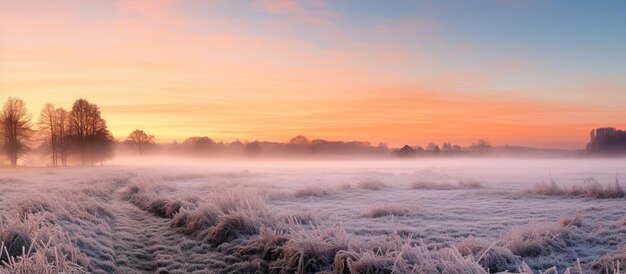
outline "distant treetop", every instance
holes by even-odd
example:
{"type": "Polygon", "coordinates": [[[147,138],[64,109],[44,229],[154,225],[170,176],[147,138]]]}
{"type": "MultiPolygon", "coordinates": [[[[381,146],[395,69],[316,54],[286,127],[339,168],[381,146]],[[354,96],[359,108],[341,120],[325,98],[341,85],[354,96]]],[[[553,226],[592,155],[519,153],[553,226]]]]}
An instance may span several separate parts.
{"type": "Polygon", "coordinates": [[[599,128],[595,129],[590,132],[590,140],[586,148],[589,153],[616,154],[626,153],[626,131],[616,129],[616,128],[609,127],[607,128],[599,128]]]}
{"type": "Polygon", "coordinates": [[[304,136],[303,135],[299,135],[294,137],[289,141],[290,144],[299,145],[305,145],[309,144],[309,140],[304,136]]]}

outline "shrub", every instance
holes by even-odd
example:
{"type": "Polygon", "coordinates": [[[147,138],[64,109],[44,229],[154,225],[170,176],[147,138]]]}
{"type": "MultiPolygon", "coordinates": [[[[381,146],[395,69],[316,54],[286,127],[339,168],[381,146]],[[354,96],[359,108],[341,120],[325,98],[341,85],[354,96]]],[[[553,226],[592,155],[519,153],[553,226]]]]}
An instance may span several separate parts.
{"type": "Polygon", "coordinates": [[[569,224],[537,224],[539,225],[529,226],[524,228],[514,229],[504,236],[501,240],[504,246],[510,249],[513,254],[524,257],[536,257],[542,254],[549,253],[553,251],[564,251],[568,243],[573,227],[569,224]]]}
{"type": "Polygon", "coordinates": [[[14,231],[8,231],[2,240],[4,244],[4,248],[3,252],[7,254],[3,256],[5,257],[1,257],[3,261],[7,261],[8,257],[16,257],[21,255],[31,248],[32,241],[29,235],[22,232],[14,231]]]}
{"type": "Polygon", "coordinates": [[[217,224],[213,227],[209,228],[208,233],[208,241],[216,246],[221,244],[243,236],[248,236],[257,234],[261,223],[259,219],[249,212],[242,212],[232,213],[226,215],[220,216],[217,224]]]}
{"type": "Polygon", "coordinates": [[[482,239],[470,237],[457,244],[456,247],[462,256],[470,256],[483,267],[491,272],[515,271],[516,267],[521,260],[511,252],[508,248],[496,245],[497,243],[482,239]]]}
{"type": "Polygon", "coordinates": [[[365,190],[379,190],[385,186],[385,184],[379,180],[375,179],[365,179],[358,184],[358,187],[365,190]]]}
{"type": "Polygon", "coordinates": [[[177,228],[178,232],[198,238],[204,238],[207,234],[206,230],[211,227],[217,224],[221,211],[213,205],[206,204],[192,210],[186,209],[182,209],[177,215],[176,213],[170,223],[172,227],[177,228]]]}
{"type": "Polygon", "coordinates": [[[373,206],[368,208],[362,213],[362,217],[373,218],[378,218],[386,216],[403,216],[409,214],[410,212],[409,208],[399,205],[386,204],[388,205],[381,205],[373,206]]]}
{"type": "Polygon", "coordinates": [[[283,222],[290,224],[312,224],[319,223],[319,218],[314,214],[310,211],[294,210],[289,210],[280,214],[279,217],[283,222]]]}
{"type": "Polygon", "coordinates": [[[309,186],[309,187],[304,188],[296,191],[293,195],[295,197],[301,198],[310,197],[321,197],[333,194],[330,190],[320,187],[309,186]]]}
{"type": "Polygon", "coordinates": [[[554,181],[552,177],[551,178],[550,176],[549,181],[544,181],[542,178],[542,181],[534,185],[530,191],[531,193],[552,196],[562,195],[565,193],[558,184],[554,181]]]}
{"type": "Polygon", "coordinates": [[[446,190],[455,189],[455,188],[452,184],[446,183],[438,183],[430,181],[419,180],[417,181],[416,181],[411,184],[411,188],[415,189],[436,190],[446,190]]]}
{"type": "Polygon", "coordinates": [[[0,267],[0,273],[84,273],[83,267],[87,266],[89,262],[76,245],[70,240],[68,235],[64,233],[56,226],[50,222],[54,218],[48,213],[27,214],[21,218],[13,216],[0,215],[0,263],[4,268],[0,267]]]}
{"type": "Polygon", "coordinates": [[[583,183],[579,185],[575,185],[570,188],[560,187],[551,177],[547,183],[543,181],[533,186],[529,193],[551,196],[582,197],[587,198],[602,199],[623,198],[625,194],[624,190],[616,177],[615,184],[604,186],[592,178],[585,179],[583,183]]]}
{"type": "Polygon", "coordinates": [[[592,262],[592,269],[598,273],[605,274],[609,274],[622,273],[626,272],[626,247],[614,254],[603,256],[597,259],[592,262]]]}
{"type": "Polygon", "coordinates": [[[264,260],[271,261],[275,261],[279,259],[283,256],[283,249],[282,247],[289,239],[283,235],[278,233],[272,229],[261,225],[258,236],[255,239],[245,242],[238,246],[236,253],[236,255],[246,260],[257,257],[263,258],[264,260]]]}
{"type": "MultiPolygon", "coordinates": [[[[351,274],[364,273],[370,274],[379,273],[457,273],[486,274],[487,272],[478,264],[469,259],[464,258],[455,248],[445,248],[432,251],[427,248],[423,245],[417,245],[403,244],[396,248],[372,250],[362,250],[356,251],[352,249],[345,251],[338,252],[333,265],[334,269],[334,273],[347,273],[351,274]]],[[[395,244],[399,243],[397,238],[395,244]]]]}
{"type": "Polygon", "coordinates": [[[565,217],[561,218],[560,223],[561,226],[566,227],[570,226],[581,227],[583,223],[583,216],[579,214],[574,215],[576,216],[570,217],[565,217]]]}
{"type": "Polygon", "coordinates": [[[282,256],[270,264],[271,268],[283,269],[287,273],[294,273],[286,270],[294,271],[297,273],[315,273],[329,269],[334,260],[335,255],[342,250],[347,250],[351,238],[343,229],[331,228],[315,229],[311,231],[297,230],[291,231],[287,241],[282,247],[282,256]]]}
{"type": "Polygon", "coordinates": [[[481,182],[471,178],[467,179],[460,179],[458,183],[458,184],[460,188],[469,189],[477,189],[482,187],[481,182]]]}

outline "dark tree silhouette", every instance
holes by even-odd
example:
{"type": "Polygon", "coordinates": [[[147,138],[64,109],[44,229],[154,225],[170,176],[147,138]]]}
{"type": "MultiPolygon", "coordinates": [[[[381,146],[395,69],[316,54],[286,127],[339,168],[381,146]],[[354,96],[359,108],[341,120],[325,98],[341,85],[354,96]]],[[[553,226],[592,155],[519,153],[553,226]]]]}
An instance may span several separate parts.
{"type": "Polygon", "coordinates": [[[93,152],[91,156],[91,164],[93,165],[94,162],[100,162],[100,165],[103,165],[104,160],[108,159],[112,159],[114,156],[114,148],[115,143],[114,138],[112,134],[109,130],[101,130],[96,132],[96,135],[92,137],[89,143],[93,146],[93,152]]]}
{"type": "Polygon", "coordinates": [[[101,118],[101,114],[98,106],[90,103],[84,99],[80,99],[74,102],[68,121],[70,139],[72,146],[80,156],[82,165],[84,165],[89,162],[92,166],[96,161],[101,163],[106,159],[113,157],[113,137],[107,127],[105,120],[101,118]]]}
{"type": "Polygon", "coordinates": [[[201,137],[191,137],[186,139],[182,144],[183,149],[193,154],[201,154],[206,153],[213,148],[216,144],[216,142],[210,138],[205,136],[201,137]]]}
{"type": "Polygon", "coordinates": [[[257,141],[252,141],[254,142],[247,143],[245,146],[244,150],[246,155],[251,157],[258,156],[260,155],[262,150],[261,143],[257,141]]]}
{"type": "Polygon", "coordinates": [[[142,130],[136,129],[138,130],[133,131],[128,137],[126,141],[129,144],[141,155],[151,146],[155,144],[153,135],[149,135],[147,134],[142,130]]]}
{"type": "Polygon", "coordinates": [[[401,148],[400,149],[393,152],[396,156],[402,158],[406,158],[415,156],[416,153],[415,150],[408,145],[406,145],[401,148]]]}
{"type": "Polygon", "coordinates": [[[492,147],[490,143],[487,141],[483,139],[479,139],[477,143],[471,145],[470,148],[470,149],[480,153],[482,153],[490,151],[492,147]]]}
{"type": "Polygon", "coordinates": [[[434,143],[431,143],[426,147],[426,151],[433,152],[437,149],[440,149],[437,147],[439,146],[434,143]]]}
{"type": "Polygon", "coordinates": [[[433,151],[433,153],[438,154],[441,152],[441,151],[438,145],[436,145],[433,151]]]}
{"type": "Polygon", "coordinates": [[[289,141],[290,144],[299,145],[305,145],[309,144],[309,140],[304,136],[303,135],[299,135],[294,137],[289,141]]]}
{"type": "Polygon", "coordinates": [[[626,131],[620,130],[614,128],[608,127],[610,128],[599,128],[595,129],[590,132],[590,140],[586,148],[588,153],[613,154],[618,154],[626,152],[626,131]]]}
{"type": "Polygon", "coordinates": [[[60,108],[55,109],[56,115],[56,121],[55,126],[57,145],[57,165],[59,160],[61,160],[61,165],[66,167],[69,150],[69,118],[69,114],[66,109],[60,108]]]}
{"type": "Polygon", "coordinates": [[[4,149],[11,162],[11,166],[17,166],[17,161],[19,157],[28,147],[28,143],[33,132],[31,122],[32,117],[28,113],[24,103],[21,99],[10,97],[4,106],[0,115],[0,136],[2,137],[4,149]]]}
{"type": "Polygon", "coordinates": [[[207,147],[215,144],[215,141],[208,137],[204,136],[202,137],[191,137],[186,139],[183,143],[185,145],[196,146],[203,147],[207,147]]]}
{"type": "Polygon", "coordinates": [[[450,152],[454,149],[452,149],[452,145],[451,144],[446,142],[442,145],[441,150],[445,152],[450,152]]]}
{"type": "Polygon", "coordinates": [[[461,146],[455,144],[455,145],[452,146],[452,150],[455,152],[461,152],[462,149],[461,146]]]}
{"type": "Polygon", "coordinates": [[[418,153],[422,153],[426,150],[424,148],[420,146],[416,146],[415,148],[415,152],[418,153]]]}
{"type": "Polygon", "coordinates": [[[46,142],[48,143],[52,158],[52,165],[57,166],[58,139],[57,114],[56,110],[53,104],[46,104],[42,110],[40,114],[38,122],[39,130],[44,137],[46,142]]]}

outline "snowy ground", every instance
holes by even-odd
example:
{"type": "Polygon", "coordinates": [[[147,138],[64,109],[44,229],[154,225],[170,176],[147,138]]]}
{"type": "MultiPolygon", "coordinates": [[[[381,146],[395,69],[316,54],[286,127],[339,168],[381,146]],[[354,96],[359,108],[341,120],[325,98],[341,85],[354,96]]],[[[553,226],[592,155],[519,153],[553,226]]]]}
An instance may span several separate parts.
{"type": "MultiPolygon", "coordinates": [[[[0,171],[0,205],[3,223],[0,227],[0,240],[10,243],[11,230],[23,233],[29,238],[28,245],[44,239],[64,248],[68,265],[48,261],[52,268],[105,273],[195,272],[199,273],[248,272],[293,273],[322,271],[344,273],[372,272],[373,268],[391,272],[441,273],[519,271],[524,261],[532,270],[544,270],[556,265],[560,273],[568,267],[577,268],[577,258],[584,273],[607,271],[613,273],[616,261],[626,259],[626,199],[530,194],[536,184],[551,178],[564,188],[582,184],[588,178],[595,178],[602,186],[614,185],[616,179],[626,183],[625,160],[436,159],[432,160],[257,162],[226,162],[180,163],[59,169],[40,168],[6,169],[0,171]],[[49,230],[61,230],[66,237],[55,235],[49,230]],[[34,223],[45,223],[45,228],[34,223]]],[[[42,254],[46,247],[33,245],[42,254]]],[[[12,269],[0,267],[0,273],[12,269]]]]}

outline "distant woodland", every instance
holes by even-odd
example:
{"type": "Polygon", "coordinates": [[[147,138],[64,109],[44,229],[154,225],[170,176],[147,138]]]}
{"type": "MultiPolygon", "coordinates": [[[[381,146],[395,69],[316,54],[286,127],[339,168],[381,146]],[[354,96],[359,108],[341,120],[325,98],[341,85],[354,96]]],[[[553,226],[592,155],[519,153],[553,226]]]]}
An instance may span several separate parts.
{"type": "Polygon", "coordinates": [[[69,111],[63,108],[56,108],[51,104],[45,105],[41,111],[37,121],[33,121],[32,116],[27,110],[24,101],[18,98],[10,98],[5,102],[0,115],[0,137],[2,141],[2,148],[11,166],[17,166],[19,159],[26,154],[35,152],[37,147],[42,148],[43,152],[49,155],[51,166],[67,166],[70,159],[75,163],[83,165],[92,165],[96,163],[102,163],[114,156],[115,139],[107,127],[106,121],[102,117],[98,106],[83,99],[76,100],[69,111]]]}
{"type": "MultiPolygon", "coordinates": [[[[301,135],[296,136],[285,142],[251,141],[217,142],[206,136],[190,137],[180,142],[156,144],[154,136],[140,129],[136,130],[117,140],[110,131],[97,105],[84,99],[77,99],[69,110],[48,103],[42,108],[36,120],[26,108],[24,101],[18,98],[9,98],[4,104],[0,114],[0,129],[2,159],[5,165],[16,166],[28,156],[37,155],[41,159],[39,165],[61,166],[102,164],[117,154],[142,156],[153,155],[172,155],[200,157],[284,157],[290,158],[319,157],[389,157],[408,158],[424,156],[437,156],[509,154],[518,155],[529,154],[540,154],[565,155],[564,151],[539,149],[515,146],[494,147],[487,141],[482,139],[467,147],[449,143],[437,144],[431,143],[424,147],[407,145],[397,149],[390,148],[384,143],[373,145],[369,142],[355,141],[332,141],[320,139],[310,139],[301,135]]],[[[590,141],[585,150],[578,151],[580,155],[609,154],[626,154],[626,132],[612,128],[599,128],[591,131],[590,141]]]]}
{"type": "Polygon", "coordinates": [[[626,153],[626,131],[615,129],[617,128],[612,128],[601,128],[595,129],[590,132],[590,141],[587,146],[586,150],[590,153],[595,154],[622,154],[626,153]]]}

